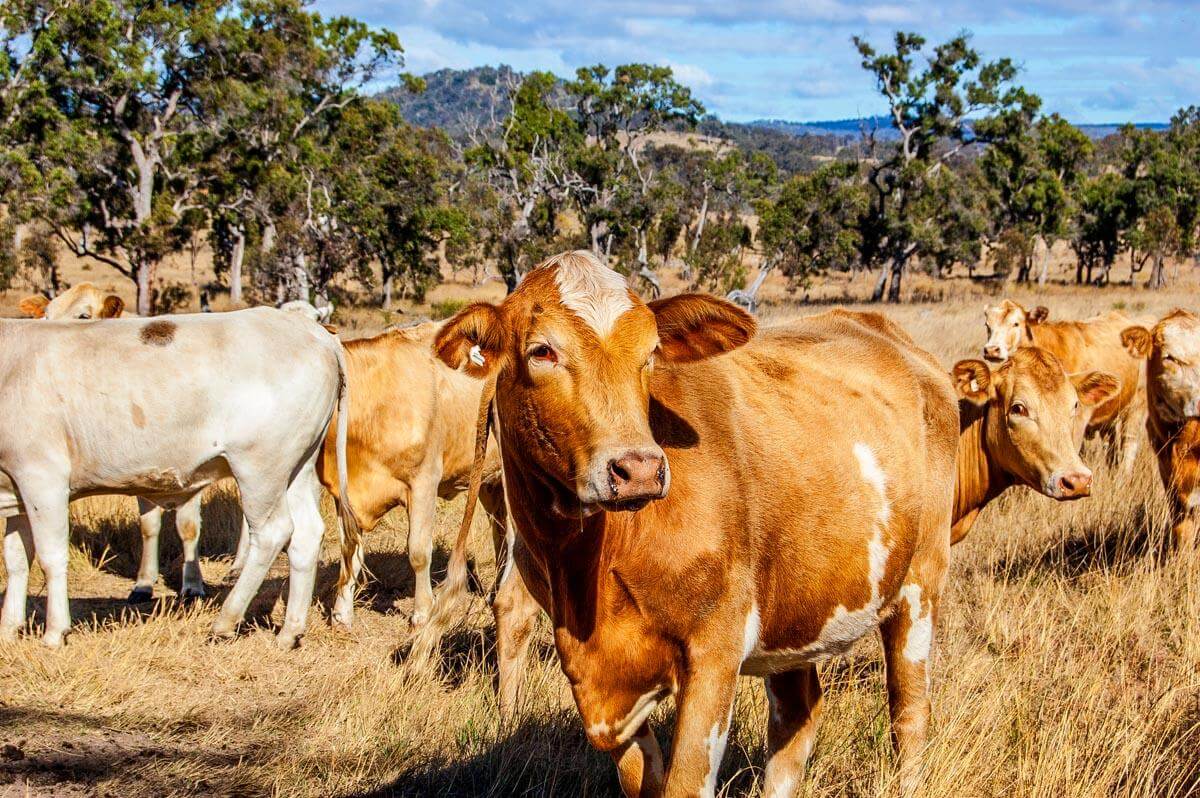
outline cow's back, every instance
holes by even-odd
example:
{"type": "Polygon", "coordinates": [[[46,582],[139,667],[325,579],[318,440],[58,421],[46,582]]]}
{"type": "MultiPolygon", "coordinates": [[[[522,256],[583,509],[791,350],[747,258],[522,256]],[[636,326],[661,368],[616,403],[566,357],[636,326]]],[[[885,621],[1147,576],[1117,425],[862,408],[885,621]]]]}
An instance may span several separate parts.
{"type": "Polygon", "coordinates": [[[1141,363],[1130,355],[1120,341],[1120,333],[1133,322],[1123,314],[1115,311],[1084,321],[1051,321],[1029,326],[1034,345],[1055,354],[1069,375],[1101,370],[1114,375],[1120,381],[1120,389],[1114,397],[1096,408],[1089,424],[1089,428],[1101,427],[1110,423],[1135,401],[1142,379],[1141,363]]]}

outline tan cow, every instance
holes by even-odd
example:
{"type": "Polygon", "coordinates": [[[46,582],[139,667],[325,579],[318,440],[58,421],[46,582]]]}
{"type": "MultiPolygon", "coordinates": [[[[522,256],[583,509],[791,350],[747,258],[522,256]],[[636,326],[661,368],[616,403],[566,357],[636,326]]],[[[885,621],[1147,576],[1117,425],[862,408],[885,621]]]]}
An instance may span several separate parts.
{"type": "MultiPolygon", "coordinates": [[[[411,621],[414,627],[426,623],[432,602],[431,562],[437,498],[451,499],[466,488],[473,457],[475,423],[482,387],[479,381],[447,367],[432,355],[431,343],[440,323],[428,323],[410,328],[390,331],[374,337],[345,342],[348,382],[354,398],[347,434],[347,456],[350,502],[364,532],[372,530],[387,513],[399,505],[407,509],[409,521],[408,556],[416,578],[415,606],[411,621]]],[[[505,512],[499,473],[499,459],[493,446],[488,454],[480,498],[492,522],[498,552],[505,534],[505,512]]],[[[352,624],[354,587],[363,562],[363,549],[359,541],[353,556],[353,573],[343,573],[333,615],[335,623],[348,627],[352,624]]],[[[334,423],[317,466],[320,481],[335,497],[339,495],[334,423]]],[[[243,538],[233,571],[239,570],[247,543],[243,538]]]]}
{"type": "MultiPolygon", "coordinates": [[[[474,304],[455,317],[436,337],[436,351],[447,364],[496,380],[494,402],[509,504],[523,554],[501,584],[497,605],[508,607],[499,631],[501,649],[515,644],[505,637],[531,619],[536,607],[514,602],[523,579],[553,622],[556,647],[591,744],[613,755],[625,795],[713,795],[729,728],[739,672],[765,677],[771,702],[765,794],[786,795],[797,790],[822,708],[816,663],[845,651],[878,628],[883,633],[893,731],[906,784],[915,782],[929,714],[929,667],[936,615],[948,557],[958,425],[955,395],[937,362],[881,316],[835,311],[766,331],[753,341],[754,321],[738,307],[706,295],[684,295],[645,304],[588,251],[554,256],[529,274],[501,305],[474,304]],[[678,712],[671,764],[664,776],[662,754],[646,720],[661,701],[675,694],[678,712]]],[[[463,571],[453,560],[445,601],[462,594],[463,571]]]]}
{"type": "Polygon", "coordinates": [[[960,399],[960,431],[952,545],[966,536],[985,505],[1012,485],[1022,484],[1059,501],[1089,496],[1093,474],[1079,457],[1079,447],[1093,410],[1118,391],[1118,379],[1101,371],[1068,377],[1057,357],[1042,348],[1028,346],[1019,348],[994,372],[981,360],[962,360],[950,372],[960,399]]]}
{"type": "MultiPolygon", "coordinates": [[[[32,295],[22,300],[18,307],[26,316],[51,320],[80,320],[129,317],[136,315],[124,312],[124,303],[121,298],[89,282],[81,282],[64,291],[52,300],[42,295],[32,295]]],[[[179,596],[185,599],[204,597],[206,593],[198,556],[201,525],[201,492],[176,507],[175,523],[182,545],[183,554],[182,575],[179,596]]],[[[160,506],[144,498],[138,497],[139,525],[143,542],[140,562],[135,584],[128,598],[130,604],[152,601],[154,588],[159,576],[159,539],[164,511],[160,506]]]]}
{"type": "Polygon", "coordinates": [[[22,300],[18,308],[27,316],[34,318],[46,318],[52,320],[110,318],[124,317],[124,302],[120,297],[89,282],[83,282],[73,286],[52,299],[39,295],[32,295],[22,300]]]}
{"type": "Polygon", "coordinates": [[[983,348],[984,360],[1000,364],[1021,347],[1038,346],[1054,354],[1068,374],[1099,370],[1115,376],[1120,384],[1118,392],[1108,400],[1095,408],[1087,428],[1087,435],[1098,433],[1104,437],[1126,473],[1132,468],[1139,445],[1138,427],[1144,408],[1144,391],[1140,390],[1141,382],[1141,366],[1121,345],[1120,332],[1132,323],[1128,317],[1116,311],[1082,321],[1047,321],[1048,310],[1041,306],[1029,311],[1016,302],[1007,299],[998,304],[985,307],[984,315],[988,338],[983,348]]]}
{"type": "MultiPolygon", "coordinates": [[[[445,366],[432,355],[431,344],[441,323],[429,323],[345,343],[350,388],[355,398],[349,423],[347,452],[350,500],[364,531],[370,531],[394,507],[405,506],[409,520],[408,557],[416,578],[415,604],[411,624],[420,627],[428,620],[433,598],[430,572],[437,498],[450,499],[466,489],[474,453],[475,425],[482,389],[480,382],[445,366]]],[[[506,516],[499,472],[499,458],[493,445],[489,453],[480,498],[492,522],[497,551],[501,548],[506,516]]],[[[353,559],[355,572],[343,577],[333,616],[339,624],[350,626],[353,610],[353,590],[364,555],[360,544],[353,559]]],[[[321,481],[330,492],[338,496],[338,476],[333,436],[328,437],[318,471],[321,481]]]]}
{"type": "Polygon", "coordinates": [[[1160,474],[1172,512],[1173,542],[1178,549],[1187,550],[1195,545],[1197,527],[1200,523],[1200,317],[1188,310],[1176,309],[1157,322],[1151,329],[1134,325],[1122,332],[1122,340],[1133,356],[1146,359],[1146,381],[1148,397],[1147,431],[1157,456],[1160,474]]]}

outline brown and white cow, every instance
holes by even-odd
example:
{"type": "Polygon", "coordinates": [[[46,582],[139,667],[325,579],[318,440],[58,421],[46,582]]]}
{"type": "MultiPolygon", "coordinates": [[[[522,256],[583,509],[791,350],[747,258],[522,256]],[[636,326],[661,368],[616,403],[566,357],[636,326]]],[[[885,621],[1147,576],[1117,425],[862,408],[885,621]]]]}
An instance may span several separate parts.
{"type": "Polygon", "coordinates": [[[1056,356],[1038,347],[1020,347],[994,371],[983,360],[960,360],[950,373],[960,398],[960,424],[952,544],[957,543],[968,533],[984,506],[1011,486],[1022,484],[1059,501],[1090,496],[1092,473],[1079,457],[1079,448],[1092,411],[1118,391],[1118,380],[1104,371],[1068,376],[1056,356]]]}
{"type": "Polygon", "coordinates": [[[1200,317],[1187,310],[1175,309],[1150,328],[1133,326],[1122,332],[1122,339],[1133,356],[1146,359],[1146,381],[1148,400],[1147,431],[1157,456],[1160,474],[1172,512],[1173,542],[1178,549],[1187,550],[1195,545],[1197,528],[1200,523],[1200,317]]]}
{"type": "MultiPolygon", "coordinates": [[[[71,624],[67,597],[68,503],[72,498],[100,494],[133,494],[170,508],[186,501],[217,479],[236,478],[251,536],[248,562],[213,625],[215,636],[231,636],[273,561],[286,544],[291,568],[286,617],[278,636],[279,645],[290,648],[304,631],[323,529],[315,464],[336,406],[347,418],[349,397],[342,348],[321,326],[296,314],[256,308],[232,313],[64,322],[0,320],[0,516],[8,519],[4,544],[8,580],[0,626],[0,640],[14,639],[25,622],[29,561],[36,552],[47,581],[46,645],[60,646],[71,624]]],[[[338,424],[339,461],[344,464],[345,425],[338,424]]],[[[353,530],[353,516],[342,503],[344,522],[353,530]]]]}
{"type": "MultiPolygon", "coordinates": [[[[765,677],[771,702],[766,795],[786,795],[797,789],[822,709],[816,663],[842,653],[878,628],[883,633],[893,730],[906,783],[915,780],[929,716],[929,671],[934,627],[948,557],[958,425],[955,394],[936,361],[880,316],[835,311],[755,334],[753,318],[726,301],[688,294],[645,304],[588,251],[555,256],[530,273],[501,305],[475,304],[456,315],[436,337],[436,352],[447,364],[496,381],[494,403],[508,499],[522,554],[500,587],[501,647],[509,646],[537,608],[513,603],[523,579],[553,622],[556,647],[591,744],[613,755],[625,795],[713,795],[728,733],[739,672],[765,677]],[[669,771],[646,720],[659,703],[673,694],[679,709],[669,771]]],[[[451,600],[463,590],[459,576],[438,600],[451,600]]]]}
{"type": "MultiPolygon", "coordinates": [[[[473,461],[475,424],[482,388],[481,382],[449,368],[433,356],[431,343],[440,323],[428,323],[344,343],[348,383],[354,399],[349,419],[346,446],[350,503],[364,532],[372,531],[385,514],[400,505],[407,509],[409,521],[408,558],[415,574],[416,588],[412,626],[422,626],[428,619],[433,597],[430,573],[437,498],[449,499],[466,489],[473,461]]],[[[492,522],[498,552],[505,534],[505,512],[499,472],[499,459],[493,445],[486,459],[481,499],[492,522]]],[[[359,538],[352,557],[353,570],[343,573],[333,615],[335,623],[348,627],[352,624],[354,587],[363,561],[363,549],[359,538]]],[[[335,426],[331,425],[317,469],[321,483],[336,497],[340,495],[335,426]]],[[[246,543],[242,540],[234,569],[240,570],[246,543]]]]}
{"type": "MultiPolygon", "coordinates": [[[[124,302],[120,297],[89,282],[82,282],[71,287],[51,300],[42,295],[32,295],[22,300],[18,306],[26,316],[53,321],[137,317],[124,310],[124,302]]],[[[185,599],[205,597],[206,593],[198,555],[201,524],[201,510],[202,492],[193,497],[175,509],[175,525],[182,544],[183,556],[180,597],[185,599]]],[[[150,601],[159,576],[159,541],[164,511],[160,506],[144,498],[138,498],[139,525],[143,542],[140,562],[135,584],[128,598],[130,604],[150,601]]]]}
{"type": "Polygon", "coordinates": [[[1119,392],[1094,409],[1086,431],[1088,435],[1101,433],[1126,474],[1132,467],[1139,447],[1139,425],[1144,406],[1140,364],[1130,356],[1121,343],[1120,332],[1132,323],[1128,317],[1115,311],[1083,321],[1048,321],[1049,310],[1041,306],[1029,311],[1014,301],[1006,299],[997,305],[986,306],[984,313],[988,338],[983,348],[983,358],[992,363],[1002,363],[1021,347],[1038,346],[1054,354],[1068,374],[1101,371],[1111,374],[1119,381],[1119,392]]]}

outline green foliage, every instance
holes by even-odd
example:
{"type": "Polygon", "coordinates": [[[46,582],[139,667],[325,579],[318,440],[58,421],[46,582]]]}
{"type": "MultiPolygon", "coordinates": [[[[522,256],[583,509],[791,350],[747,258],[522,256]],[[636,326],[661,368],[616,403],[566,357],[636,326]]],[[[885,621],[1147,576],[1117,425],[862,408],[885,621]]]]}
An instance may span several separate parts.
{"type": "Polygon", "coordinates": [[[809,174],[795,175],[783,185],[777,198],[760,202],[757,206],[759,217],[759,237],[766,257],[796,285],[807,286],[813,277],[827,270],[847,270],[858,265],[862,243],[860,228],[868,208],[869,196],[857,164],[850,162],[832,162],[809,174]]]}
{"type": "Polygon", "coordinates": [[[430,303],[430,308],[431,314],[434,320],[442,320],[450,318],[464,308],[467,304],[466,300],[456,299],[445,299],[430,303]]]}

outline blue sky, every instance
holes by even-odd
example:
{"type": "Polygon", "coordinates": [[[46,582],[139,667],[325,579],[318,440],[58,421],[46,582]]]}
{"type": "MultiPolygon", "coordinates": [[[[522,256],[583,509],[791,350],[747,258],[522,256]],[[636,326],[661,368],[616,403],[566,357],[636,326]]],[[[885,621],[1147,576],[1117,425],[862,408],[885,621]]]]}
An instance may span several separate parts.
{"type": "Polygon", "coordinates": [[[514,3],[473,0],[316,0],[314,7],[323,14],[347,14],[398,32],[405,47],[408,70],[419,74],[441,68],[506,63],[520,70],[547,69],[564,76],[585,64],[643,61],[670,65],[711,111],[728,120],[779,118],[804,121],[865,116],[882,111],[870,77],[861,69],[849,38],[865,34],[879,48],[886,47],[895,29],[914,30],[936,42],[967,29],[984,57],[1011,56],[1022,68],[1020,82],[1043,97],[1045,111],[1057,111],[1077,123],[1166,121],[1178,107],[1200,103],[1200,0],[1061,0],[1010,2],[1003,0],[770,0],[762,3],[733,0],[524,0],[514,3]]]}

